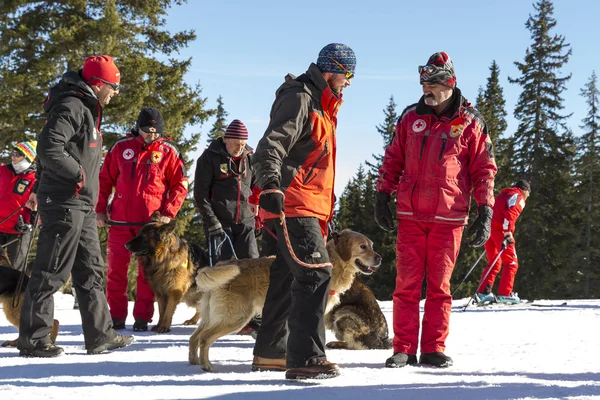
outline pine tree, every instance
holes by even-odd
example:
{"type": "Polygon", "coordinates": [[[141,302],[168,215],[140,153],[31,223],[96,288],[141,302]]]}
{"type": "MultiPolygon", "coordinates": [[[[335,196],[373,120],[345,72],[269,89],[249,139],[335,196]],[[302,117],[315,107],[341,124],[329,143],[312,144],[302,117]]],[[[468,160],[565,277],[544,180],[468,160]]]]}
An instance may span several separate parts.
{"type": "Polygon", "coordinates": [[[571,166],[574,147],[572,136],[565,122],[569,115],[563,115],[559,112],[564,108],[561,95],[571,75],[559,77],[559,72],[571,55],[570,45],[566,43],[563,36],[550,33],[557,25],[553,15],[553,6],[550,0],[540,0],[533,5],[537,13],[529,17],[525,25],[531,33],[532,44],[526,51],[524,62],[514,62],[522,76],[515,78],[509,78],[509,82],[519,84],[523,89],[515,109],[515,116],[519,123],[517,131],[512,139],[513,154],[510,160],[517,178],[527,178],[531,183],[532,193],[517,225],[516,238],[519,254],[520,271],[515,282],[522,295],[533,297],[543,296],[552,297],[562,297],[570,291],[569,284],[573,282],[572,269],[568,266],[574,235],[569,213],[572,189],[571,166]]]}
{"type": "Polygon", "coordinates": [[[596,75],[594,71],[585,86],[581,91],[581,95],[585,98],[588,109],[587,115],[582,121],[581,127],[585,132],[578,141],[578,152],[575,164],[576,194],[577,203],[574,209],[578,214],[578,223],[580,234],[580,238],[575,264],[583,266],[581,291],[584,298],[596,297],[600,296],[600,291],[597,287],[600,262],[600,243],[596,238],[600,237],[600,157],[598,153],[600,146],[600,92],[596,75]]]}
{"type": "MultiPolygon", "coordinates": [[[[391,95],[388,104],[383,111],[385,116],[384,122],[375,127],[383,139],[383,146],[384,150],[391,141],[393,137],[396,125],[399,117],[396,111],[397,104],[395,103],[393,95],[391,95]]],[[[383,154],[372,154],[375,161],[374,163],[366,162],[367,166],[369,166],[374,174],[378,175],[378,170],[383,161],[383,154]]]]}
{"type": "Polygon", "coordinates": [[[207,144],[210,144],[214,140],[220,137],[223,137],[227,128],[228,124],[226,124],[226,118],[229,114],[224,108],[222,96],[218,96],[217,100],[216,119],[214,123],[212,128],[208,134],[207,144]]]}

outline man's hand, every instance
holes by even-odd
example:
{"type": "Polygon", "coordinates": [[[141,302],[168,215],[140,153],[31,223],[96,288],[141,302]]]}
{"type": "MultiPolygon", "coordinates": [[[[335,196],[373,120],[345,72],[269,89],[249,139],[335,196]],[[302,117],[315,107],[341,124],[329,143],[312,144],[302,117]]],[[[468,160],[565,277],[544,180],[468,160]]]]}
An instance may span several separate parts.
{"type": "Polygon", "coordinates": [[[474,237],[468,242],[469,246],[474,247],[481,247],[486,243],[490,236],[491,230],[491,223],[493,211],[489,206],[485,205],[481,205],[478,209],[478,216],[474,223],[472,224],[467,233],[467,237],[474,237]]]}
{"type": "Polygon", "coordinates": [[[171,218],[166,216],[161,215],[159,219],[160,222],[164,224],[168,224],[171,220],[171,218]]]}
{"type": "Polygon", "coordinates": [[[35,193],[31,193],[29,198],[26,203],[26,207],[33,211],[37,211],[38,205],[37,197],[35,193]]]}
{"type": "Polygon", "coordinates": [[[389,232],[393,231],[395,227],[394,225],[392,212],[389,205],[389,202],[391,198],[391,195],[383,192],[377,192],[375,210],[375,220],[379,227],[384,230],[389,232]]]}
{"type": "Polygon", "coordinates": [[[208,233],[209,237],[222,236],[224,235],[224,231],[220,222],[216,222],[208,228],[208,233]]]}
{"type": "Polygon", "coordinates": [[[97,227],[105,227],[107,224],[108,218],[106,214],[97,213],[96,216],[96,223],[97,227]]]}
{"type": "MultiPolygon", "coordinates": [[[[273,214],[277,216],[284,212],[284,196],[282,192],[278,192],[272,193],[261,194],[259,200],[259,206],[265,211],[269,213],[273,214]]],[[[274,189],[278,190],[275,184],[266,185],[265,190],[270,189],[274,189]]]]}
{"type": "Polygon", "coordinates": [[[25,223],[22,215],[19,215],[17,224],[15,225],[14,230],[19,233],[24,233],[28,232],[32,230],[32,228],[31,224],[27,224],[25,223]]]}
{"type": "Polygon", "coordinates": [[[255,216],[257,216],[259,211],[259,206],[256,204],[248,203],[248,208],[251,213],[255,216]]]}
{"type": "Polygon", "coordinates": [[[504,235],[504,239],[508,244],[512,244],[516,242],[515,241],[512,232],[506,232],[504,235]]]}

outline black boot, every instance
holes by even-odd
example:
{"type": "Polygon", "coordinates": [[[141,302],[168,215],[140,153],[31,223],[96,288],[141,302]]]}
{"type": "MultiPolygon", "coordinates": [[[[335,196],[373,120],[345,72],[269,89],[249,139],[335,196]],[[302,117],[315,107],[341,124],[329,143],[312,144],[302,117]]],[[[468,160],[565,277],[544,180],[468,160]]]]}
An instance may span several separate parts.
{"type": "Polygon", "coordinates": [[[134,336],[126,336],[117,334],[114,339],[108,341],[95,347],[87,349],[87,354],[91,355],[94,354],[98,354],[102,353],[106,351],[118,349],[130,345],[134,340],[134,336]]]}
{"type": "Polygon", "coordinates": [[[64,352],[63,348],[57,346],[52,343],[46,343],[38,342],[34,348],[20,349],[19,355],[23,357],[36,357],[47,358],[54,357],[58,356],[64,352]]]}
{"type": "Polygon", "coordinates": [[[391,357],[387,359],[385,363],[385,367],[390,368],[399,368],[403,367],[407,365],[412,365],[417,363],[417,359],[416,355],[409,354],[398,352],[391,357]]]}
{"type": "Polygon", "coordinates": [[[112,318],[113,328],[115,330],[121,330],[125,329],[125,320],[123,320],[116,318],[112,318]]]}
{"type": "Polygon", "coordinates": [[[134,324],[133,327],[133,331],[136,332],[144,332],[148,330],[148,321],[147,321],[140,319],[136,319],[134,324]]]}
{"type": "Polygon", "coordinates": [[[419,363],[436,367],[441,368],[445,368],[449,367],[453,365],[453,360],[442,352],[433,352],[431,353],[422,353],[419,360],[419,363]]]}

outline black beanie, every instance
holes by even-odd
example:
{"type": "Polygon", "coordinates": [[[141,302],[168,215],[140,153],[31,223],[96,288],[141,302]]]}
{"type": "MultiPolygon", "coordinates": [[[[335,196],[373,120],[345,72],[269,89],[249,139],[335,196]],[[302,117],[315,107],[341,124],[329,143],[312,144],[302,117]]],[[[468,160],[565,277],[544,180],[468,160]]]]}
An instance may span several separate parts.
{"type": "Polygon", "coordinates": [[[138,117],[137,122],[137,127],[143,131],[147,133],[164,133],[164,121],[159,111],[154,108],[148,107],[142,109],[138,117]]]}
{"type": "Polygon", "coordinates": [[[522,180],[517,181],[514,187],[516,187],[522,190],[523,191],[531,191],[531,187],[528,181],[522,179],[522,180]]]}

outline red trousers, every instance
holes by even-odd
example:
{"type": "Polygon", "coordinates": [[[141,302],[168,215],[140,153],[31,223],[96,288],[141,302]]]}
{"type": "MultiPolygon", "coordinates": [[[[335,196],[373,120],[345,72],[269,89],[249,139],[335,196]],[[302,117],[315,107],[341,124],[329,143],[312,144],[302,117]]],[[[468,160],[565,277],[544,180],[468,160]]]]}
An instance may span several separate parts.
{"type": "MultiPolygon", "coordinates": [[[[127,296],[128,278],[128,272],[131,256],[125,245],[130,240],[135,237],[140,229],[140,227],[132,227],[110,226],[108,235],[107,252],[108,272],[107,291],[106,295],[112,318],[126,320],[128,312],[128,300],[127,296]]],[[[151,323],[154,311],[154,295],[146,279],[141,262],[140,258],[138,258],[138,275],[136,285],[136,299],[134,304],[133,315],[135,319],[141,319],[151,323]]]]}
{"type": "Polygon", "coordinates": [[[488,261],[488,265],[482,275],[482,279],[488,272],[491,267],[491,270],[484,281],[481,284],[478,291],[484,293],[489,284],[490,291],[493,287],[495,279],[500,270],[504,266],[497,294],[504,296],[509,296],[513,290],[514,280],[518,267],[518,263],[515,246],[515,243],[508,245],[499,258],[493,266],[491,264],[501,250],[504,237],[504,232],[500,229],[494,229],[492,225],[492,230],[490,238],[485,245],[485,249],[488,261]]]}
{"type": "Polygon", "coordinates": [[[420,345],[420,353],[444,352],[446,339],[449,332],[449,324],[452,302],[450,290],[450,279],[460,247],[463,226],[435,223],[425,223],[408,220],[400,220],[397,239],[397,271],[396,288],[393,295],[393,319],[394,335],[393,344],[394,352],[416,354],[419,335],[419,304],[423,279],[425,278],[427,286],[420,345]]]}

